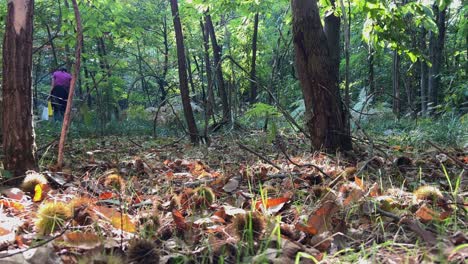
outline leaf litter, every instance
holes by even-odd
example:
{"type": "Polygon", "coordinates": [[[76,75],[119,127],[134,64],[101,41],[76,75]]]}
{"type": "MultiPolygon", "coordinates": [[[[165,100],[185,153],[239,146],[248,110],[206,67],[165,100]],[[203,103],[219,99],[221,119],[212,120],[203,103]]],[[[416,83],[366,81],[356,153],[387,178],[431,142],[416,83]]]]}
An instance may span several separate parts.
{"type": "MultiPolygon", "coordinates": [[[[150,252],[154,262],[140,258],[139,263],[186,263],[273,263],[347,263],[357,261],[364,263],[396,263],[445,262],[462,263],[468,259],[466,214],[468,206],[466,182],[466,155],[463,151],[451,150],[450,157],[459,157],[455,162],[445,154],[434,148],[423,152],[391,146],[369,155],[357,146],[354,155],[330,155],[318,152],[309,154],[303,138],[287,138],[288,154],[266,144],[228,143],[220,137],[213,137],[210,146],[195,147],[183,142],[178,142],[159,148],[156,141],[146,138],[127,140],[109,137],[98,144],[92,144],[91,140],[80,139],[80,144],[70,143],[69,159],[73,160],[64,171],[58,172],[51,167],[38,174],[42,177],[23,190],[16,188],[3,188],[0,200],[0,257],[5,261],[27,261],[29,254],[49,254],[49,263],[82,263],[96,259],[130,261],[129,256],[140,256],[150,252]],[[35,213],[41,205],[48,202],[58,202],[69,206],[70,216],[61,222],[54,216],[42,216],[35,213]],[[41,217],[48,217],[46,223],[51,225],[51,233],[41,235],[36,224],[41,217]]],[[[248,138],[261,137],[252,133],[248,138]]],[[[48,258],[44,255],[36,259],[48,258]]]]}

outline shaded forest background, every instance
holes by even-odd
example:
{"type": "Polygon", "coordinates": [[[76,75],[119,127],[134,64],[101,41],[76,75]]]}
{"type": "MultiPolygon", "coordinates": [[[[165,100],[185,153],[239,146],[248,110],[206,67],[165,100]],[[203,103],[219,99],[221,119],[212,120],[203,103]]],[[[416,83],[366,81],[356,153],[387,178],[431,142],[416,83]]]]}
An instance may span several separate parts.
{"type": "MultiPolygon", "coordinates": [[[[467,96],[466,6],[457,1],[415,2],[357,1],[332,3],[321,0],[321,14],[341,16],[339,79],[342,96],[353,117],[363,128],[372,127],[372,132],[393,136],[412,131],[408,141],[416,141],[429,136],[450,145],[460,141],[453,133],[463,123],[467,96]],[[441,125],[430,133],[417,128],[434,125],[433,117],[441,125]]],[[[262,128],[271,131],[279,127],[296,131],[282,115],[283,110],[302,126],[304,118],[304,103],[294,63],[291,10],[289,1],[194,1],[180,1],[180,17],[182,21],[190,96],[199,130],[208,132],[224,121],[230,128],[237,124],[251,128],[262,128]]],[[[74,105],[75,119],[72,130],[82,135],[135,134],[177,135],[183,133],[185,124],[180,100],[175,39],[169,1],[85,1],[79,3],[84,31],[82,62],[74,105]]],[[[69,1],[35,1],[33,61],[34,110],[40,115],[50,88],[50,74],[59,67],[72,69],[76,39],[74,16],[69,1]]],[[[0,9],[2,20],[6,15],[5,4],[0,9]]],[[[351,126],[354,132],[358,130],[353,120],[351,126]]]]}

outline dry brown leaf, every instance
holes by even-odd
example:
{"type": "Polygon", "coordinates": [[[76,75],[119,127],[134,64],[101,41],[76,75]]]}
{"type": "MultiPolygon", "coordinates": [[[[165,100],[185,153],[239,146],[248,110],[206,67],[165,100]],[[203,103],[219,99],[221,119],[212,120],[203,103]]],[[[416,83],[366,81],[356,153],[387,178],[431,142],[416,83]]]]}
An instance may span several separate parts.
{"type": "Polygon", "coordinates": [[[102,245],[101,240],[99,236],[93,233],[87,232],[73,232],[65,234],[63,238],[66,246],[87,250],[90,250],[98,247],[102,245]]]}
{"type": "Polygon", "coordinates": [[[440,214],[437,212],[431,209],[425,204],[423,204],[416,212],[415,214],[421,221],[426,222],[434,220],[436,221],[440,221],[440,214]]]}
{"type": "Polygon", "coordinates": [[[172,210],[172,215],[177,228],[181,230],[186,230],[188,229],[188,225],[186,222],[184,217],[181,213],[181,212],[175,209],[172,210]]]}

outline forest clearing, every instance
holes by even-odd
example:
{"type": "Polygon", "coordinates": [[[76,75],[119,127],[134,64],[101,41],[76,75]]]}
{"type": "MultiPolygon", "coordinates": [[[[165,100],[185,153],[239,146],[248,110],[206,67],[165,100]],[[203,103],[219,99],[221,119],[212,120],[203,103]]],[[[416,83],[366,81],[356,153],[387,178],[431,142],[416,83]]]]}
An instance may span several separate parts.
{"type": "Polygon", "coordinates": [[[468,42],[467,5],[461,1],[305,0],[121,0],[9,0],[0,5],[0,35],[2,42],[0,209],[0,263],[362,263],[466,263],[468,259],[468,190],[467,183],[468,153],[468,42]]]}

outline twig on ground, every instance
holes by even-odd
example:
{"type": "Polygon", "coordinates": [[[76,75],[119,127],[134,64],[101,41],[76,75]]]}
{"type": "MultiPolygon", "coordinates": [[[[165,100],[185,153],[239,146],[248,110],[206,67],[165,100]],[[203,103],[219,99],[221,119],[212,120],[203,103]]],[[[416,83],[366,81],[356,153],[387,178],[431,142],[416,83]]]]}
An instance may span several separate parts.
{"type": "Polygon", "coordinates": [[[261,154],[240,143],[237,143],[240,148],[249,152],[257,156],[264,161],[271,165],[277,169],[281,171],[282,170],[279,166],[275,164],[271,161],[265,157],[261,154]]]}
{"type": "Polygon", "coordinates": [[[446,155],[451,159],[458,165],[463,169],[467,170],[468,168],[468,166],[466,165],[455,157],[454,157],[446,151],[445,151],[434,143],[428,140],[425,141],[428,142],[428,143],[439,151],[446,155]]]}

